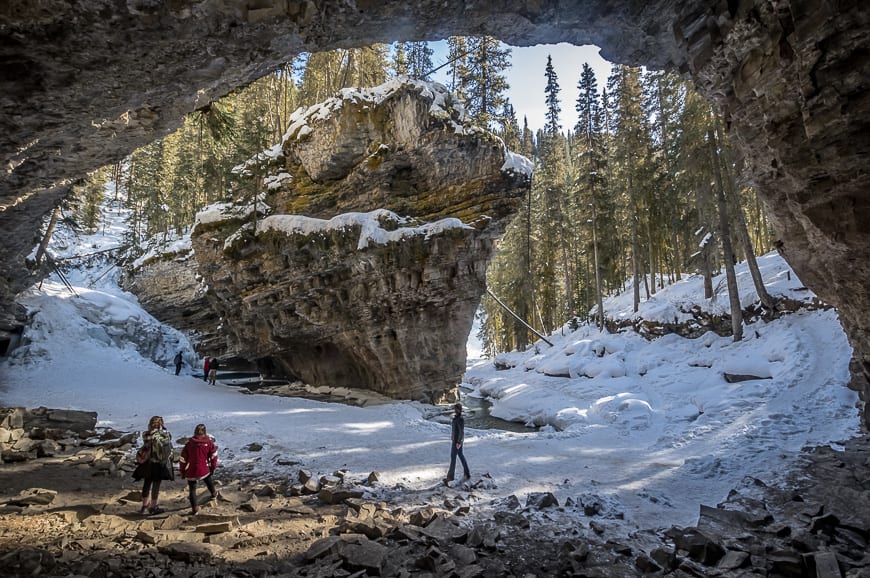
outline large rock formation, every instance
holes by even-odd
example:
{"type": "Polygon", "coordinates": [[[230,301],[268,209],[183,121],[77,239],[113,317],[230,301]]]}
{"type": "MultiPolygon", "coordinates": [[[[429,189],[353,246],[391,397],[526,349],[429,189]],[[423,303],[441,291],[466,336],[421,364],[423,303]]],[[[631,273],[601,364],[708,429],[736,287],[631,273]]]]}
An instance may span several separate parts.
{"type": "MultiPolygon", "coordinates": [[[[463,115],[441,85],[398,80],[368,91],[352,91],[296,114],[282,144],[259,155],[241,168],[267,185],[261,210],[272,214],[255,222],[253,207],[218,205],[199,213],[192,237],[192,258],[208,289],[205,295],[219,318],[226,343],[219,349],[207,344],[203,349],[269,365],[314,385],[365,387],[393,397],[437,401],[450,400],[465,368],[465,346],[475,311],[485,287],[486,270],[495,243],[530,185],[531,163],[507,151],[499,138],[464,123],[463,115]]],[[[150,260],[137,269],[131,287],[157,317],[209,336],[188,312],[202,309],[191,264],[170,253],[167,258],[150,260]],[[173,279],[181,289],[170,290],[160,279],[173,279]]]]}
{"type": "Polygon", "coordinates": [[[439,39],[455,34],[491,34],[515,45],[562,42],[598,44],[611,61],[677,69],[694,78],[700,90],[724,108],[737,141],[752,164],[753,178],[774,216],[786,257],[804,281],[820,296],[838,307],[856,353],[857,375],[870,373],[870,230],[870,174],[867,170],[870,106],[866,80],[870,77],[870,4],[853,0],[826,2],[819,0],[648,1],[586,0],[570,4],[553,0],[468,3],[463,0],[360,1],[318,0],[198,0],[103,2],[13,1],[0,4],[0,157],[7,170],[0,177],[0,228],[5,234],[0,261],[1,331],[13,328],[11,297],[29,281],[23,263],[42,218],[65,193],[64,180],[119,159],[136,148],[175,129],[187,113],[275,68],[300,52],[396,40],[439,39]]]}

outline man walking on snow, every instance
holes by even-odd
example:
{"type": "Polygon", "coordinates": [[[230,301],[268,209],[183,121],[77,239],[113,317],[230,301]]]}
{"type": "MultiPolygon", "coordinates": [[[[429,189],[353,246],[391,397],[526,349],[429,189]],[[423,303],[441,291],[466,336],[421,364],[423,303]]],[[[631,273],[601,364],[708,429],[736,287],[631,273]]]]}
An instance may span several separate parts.
{"type": "Polygon", "coordinates": [[[444,480],[445,485],[454,480],[456,460],[458,455],[464,470],[464,479],[470,479],[470,471],[463,452],[464,438],[464,420],[462,416],[462,406],[459,402],[454,405],[455,413],[451,424],[452,428],[451,443],[451,456],[450,465],[447,476],[444,480]]]}

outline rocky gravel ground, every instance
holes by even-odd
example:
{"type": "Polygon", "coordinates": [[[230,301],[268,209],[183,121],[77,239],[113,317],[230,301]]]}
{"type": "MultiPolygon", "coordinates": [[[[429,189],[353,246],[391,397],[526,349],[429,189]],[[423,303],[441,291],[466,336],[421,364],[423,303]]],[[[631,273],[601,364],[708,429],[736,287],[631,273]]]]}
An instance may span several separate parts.
{"type": "Polygon", "coordinates": [[[365,499],[366,489],[378,486],[377,473],[358,481],[339,471],[323,475],[300,470],[290,479],[253,479],[229,468],[218,469],[221,491],[219,500],[204,502],[199,515],[191,515],[183,481],[165,482],[161,494],[162,515],[139,515],[140,486],[129,477],[138,434],[94,429],[96,414],[41,409],[0,409],[0,576],[189,577],[228,576],[602,576],[699,576],[870,577],[870,437],[850,439],[842,452],[827,447],[808,449],[788,488],[772,488],[750,478],[721,504],[701,507],[697,526],[619,535],[594,506],[558,502],[552,494],[532,494],[522,502],[513,496],[484,518],[476,509],[476,496],[492,482],[484,476],[450,487],[438,486],[421,491],[395,488],[378,501],[365,499]]]}

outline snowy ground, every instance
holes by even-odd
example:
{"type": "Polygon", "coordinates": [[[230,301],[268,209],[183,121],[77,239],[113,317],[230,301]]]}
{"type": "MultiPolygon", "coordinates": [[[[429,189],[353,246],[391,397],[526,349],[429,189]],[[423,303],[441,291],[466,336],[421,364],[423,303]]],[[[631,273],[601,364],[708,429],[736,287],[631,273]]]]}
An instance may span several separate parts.
{"type": "MultiPolygon", "coordinates": [[[[648,342],[631,332],[610,336],[585,327],[573,332],[565,328],[552,336],[553,348],[540,341],[531,351],[500,356],[513,369],[496,371],[491,360],[469,358],[464,395],[491,398],[493,415],[542,427],[524,433],[468,429],[465,450],[478,488],[451,488],[476,503],[472,512],[485,515],[488,508],[514,493],[523,502],[529,492],[552,491],[562,503],[569,497],[582,504],[599,503],[602,519],[622,530],[694,524],[700,504],[715,505],[747,475],[775,483],[802,447],[845,440],[859,432],[856,394],[845,387],[851,350],[833,310],[796,314],[774,322],[752,324],[740,344],[709,334],[694,341],[672,336],[648,342]],[[753,374],[771,378],[728,384],[722,372],[753,374]]],[[[81,409],[99,412],[99,425],[125,430],[143,430],[150,415],[162,415],[174,437],[188,436],[201,421],[218,440],[223,464],[255,476],[294,476],[300,466],[322,474],[345,468],[360,478],[377,469],[381,474],[381,498],[398,486],[421,501],[441,499],[430,491],[444,477],[449,456],[449,424],[424,419],[434,408],[406,401],[361,408],[302,399],[243,394],[237,387],[211,386],[192,375],[193,351],[183,334],[159,324],[139,307],[134,297],[117,288],[117,271],[101,266],[70,274],[78,296],[74,296],[54,277],[27,292],[23,300],[32,315],[24,344],[0,364],[0,405],[81,409]],[[170,360],[180,348],[188,355],[181,376],[176,377],[170,360]],[[244,449],[254,441],[264,446],[258,453],[244,449]]],[[[692,303],[715,311],[720,305],[700,300],[701,279],[693,277],[659,292],[639,312],[647,319],[671,320],[692,303]]],[[[807,300],[812,296],[774,253],[760,259],[765,281],[770,292],[807,300]]],[[[631,316],[630,295],[609,299],[606,308],[610,316],[631,316]]],[[[89,252],[104,249],[112,243],[110,232],[86,239],[89,252]]],[[[744,266],[738,268],[744,304],[755,298],[744,266]]],[[[87,250],[61,242],[55,252],[87,250]]],[[[727,308],[727,294],[717,298],[727,308]]]]}

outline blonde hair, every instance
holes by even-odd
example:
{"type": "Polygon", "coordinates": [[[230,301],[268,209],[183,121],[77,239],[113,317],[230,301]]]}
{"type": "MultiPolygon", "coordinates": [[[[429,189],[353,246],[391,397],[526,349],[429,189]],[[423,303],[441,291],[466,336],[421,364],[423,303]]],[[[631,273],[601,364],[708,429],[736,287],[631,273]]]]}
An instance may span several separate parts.
{"type": "Polygon", "coordinates": [[[206,426],[203,424],[199,424],[195,426],[194,436],[203,436],[207,435],[206,426]]]}
{"type": "Polygon", "coordinates": [[[164,429],[164,422],[162,416],[152,416],[149,421],[148,430],[151,431],[158,429],[164,429]]]}

